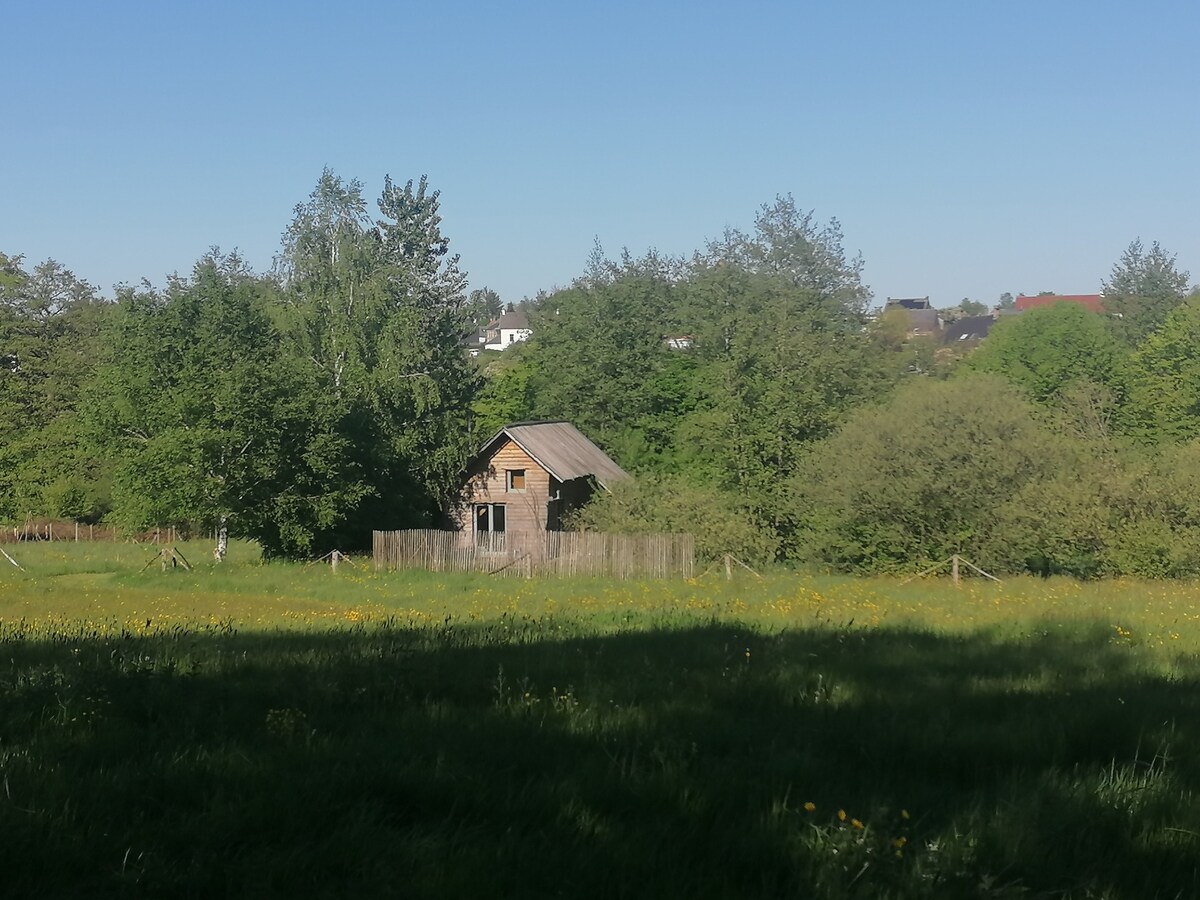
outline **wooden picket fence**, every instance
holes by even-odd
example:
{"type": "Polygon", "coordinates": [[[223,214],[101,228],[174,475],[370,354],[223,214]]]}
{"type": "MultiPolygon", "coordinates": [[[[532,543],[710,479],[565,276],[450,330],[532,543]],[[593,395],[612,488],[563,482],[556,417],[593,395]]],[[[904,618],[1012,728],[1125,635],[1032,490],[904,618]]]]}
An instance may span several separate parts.
{"type": "Polygon", "coordinates": [[[420,569],[443,572],[481,572],[503,576],[589,576],[621,579],[693,577],[695,565],[694,538],[688,534],[617,534],[570,532],[472,534],[465,532],[431,530],[373,531],[373,551],[375,570],[420,569]]]}

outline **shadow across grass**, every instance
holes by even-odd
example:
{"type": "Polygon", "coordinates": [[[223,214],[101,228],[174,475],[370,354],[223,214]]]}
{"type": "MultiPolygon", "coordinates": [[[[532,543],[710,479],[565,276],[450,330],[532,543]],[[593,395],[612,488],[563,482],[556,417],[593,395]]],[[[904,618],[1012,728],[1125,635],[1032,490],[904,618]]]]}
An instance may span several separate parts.
{"type": "Polygon", "coordinates": [[[1197,667],[1183,661],[1164,674],[1135,648],[1112,643],[1110,630],[1051,630],[1019,639],[828,627],[770,635],[728,624],[660,625],[635,621],[620,633],[598,636],[585,621],[507,617],[489,625],[422,628],[382,625],[315,633],[238,633],[229,628],[174,629],[145,636],[65,633],[39,638],[10,630],[0,649],[0,847],[7,858],[0,890],[14,896],[778,897],[1186,897],[1200,895],[1200,717],[1197,667]]]}

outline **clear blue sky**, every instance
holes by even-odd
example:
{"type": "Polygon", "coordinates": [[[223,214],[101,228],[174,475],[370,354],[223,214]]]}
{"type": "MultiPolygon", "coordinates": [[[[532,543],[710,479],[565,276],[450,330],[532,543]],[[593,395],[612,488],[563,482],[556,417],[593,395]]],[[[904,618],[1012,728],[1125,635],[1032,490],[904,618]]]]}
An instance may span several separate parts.
{"type": "Polygon", "coordinates": [[[872,2],[507,3],[87,2],[8,0],[3,13],[0,249],[35,262],[51,256],[110,293],[113,283],[185,272],[210,245],[239,248],[257,270],[268,268],[295,204],[307,197],[325,165],[377,196],[385,173],[402,182],[425,173],[442,193],[443,226],[476,287],[488,284],[512,301],[579,275],[595,238],[609,251],[689,253],[728,226],[750,228],[757,207],[786,192],[822,219],[839,218],[850,251],[861,251],[875,297],[928,295],[941,307],[967,296],[992,302],[1003,292],[1094,292],[1131,239],[1158,240],[1200,281],[1200,61],[1200,4],[1192,2],[963,2],[872,2]]]}

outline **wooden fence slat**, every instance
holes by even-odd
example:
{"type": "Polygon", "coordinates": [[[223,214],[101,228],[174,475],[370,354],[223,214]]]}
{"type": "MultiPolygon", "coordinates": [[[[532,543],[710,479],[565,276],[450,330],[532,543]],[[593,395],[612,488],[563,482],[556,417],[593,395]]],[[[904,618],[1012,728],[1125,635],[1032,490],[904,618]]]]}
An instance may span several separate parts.
{"type": "Polygon", "coordinates": [[[641,535],[573,532],[472,534],[428,529],[373,532],[372,545],[375,570],[390,571],[403,568],[416,568],[440,572],[490,572],[503,577],[529,577],[541,575],[607,577],[616,579],[690,577],[694,574],[694,537],[687,534],[651,534],[641,535]]]}

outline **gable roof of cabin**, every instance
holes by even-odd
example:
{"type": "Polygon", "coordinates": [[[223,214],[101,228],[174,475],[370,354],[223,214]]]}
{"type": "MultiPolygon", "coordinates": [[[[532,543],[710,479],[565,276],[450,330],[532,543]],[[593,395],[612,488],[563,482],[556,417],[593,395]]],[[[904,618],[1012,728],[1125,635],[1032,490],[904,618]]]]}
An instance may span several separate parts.
{"type": "Polygon", "coordinates": [[[524,422],[511,424],[502,428],[481,447],[477,460],[489,457],[495,452],[498,442],[507,436],[543,468],[561,482],[591,476],[605,489],[617,482],[631,478],[611,458],[572,425],[564,421],[548,422],[524,422]]]}

